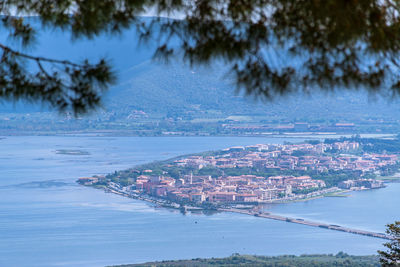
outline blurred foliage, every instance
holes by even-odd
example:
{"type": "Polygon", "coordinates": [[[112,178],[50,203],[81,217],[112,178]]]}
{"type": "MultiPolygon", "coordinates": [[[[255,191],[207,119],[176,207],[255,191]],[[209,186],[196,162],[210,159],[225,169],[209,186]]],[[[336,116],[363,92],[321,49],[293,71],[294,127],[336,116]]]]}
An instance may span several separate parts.
{"type": "Polygon", "coordinates": [[[82,113],[99,106],[102,92],[115,82],[115,76],[110,65],[103,59],[96,63],[86,61],[79,63],[34,56],[20,51],[33,44],[37,31],[25,17],[29,15],[38,16],[42,27],[67,31],[72,33],[73,38],[92,38],[102,33],[111,34],[121,33],[126,28],[135,27],[143,42],[157,43],[155,57],[166,59],[173,57],[182,58],[192,64],[208,64],[219,60],[231,67],[230,75],[235,79],[238,90],[242,90],[258,99],[272,99],[276,96],[292,92],[311,93],[319,89],[332,90],[342,87],[352,89],[365,88],[372,92],[383,92],[392,96],[398,93],[400,86],[398,51],[400,44],[399,2],[394,0],[296,0],[257,0],[253,1],[237,0],[199,0],[195,1],[167,0],[154,1],[106,0],[11,0],[0,2],[2,28],[6,29],[10,38],[20,43],[21,48],[17,49],[0,43],[1,56],[0,65],[0,97],[7,99],[25,99],[47,103],[60,110],[70,109],[76,113],[82,113]],[[140,18],[144,13],[156,16],[151,23],[144,22],[140,18]],[[27,68],[25,61],[32,61],[37,68],[27,68]]]}
{"type": "Polygon", "coordinates": [[[378,251],[378,252],[380,256],[380,261],[383,267],[384,266],[399,266],[400,262],[400,221],[396,221],[395,223],[389,224],[388,223],[386,233],[394,238],[389,242],[384,244],[384,246],[389,250],[385,251],[378,251]]]}

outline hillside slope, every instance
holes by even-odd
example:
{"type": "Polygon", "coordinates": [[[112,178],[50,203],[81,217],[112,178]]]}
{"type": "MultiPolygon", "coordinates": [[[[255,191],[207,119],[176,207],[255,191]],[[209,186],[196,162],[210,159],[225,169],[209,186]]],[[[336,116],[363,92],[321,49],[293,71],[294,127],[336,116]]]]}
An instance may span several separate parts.
{"type": "MultiPolygon", "coordinates": [[[[100,121],[112,122],[116,120],[120,123],[132,122],[130,114],[145,114],[149,120],[161,120],[165,118],[182,118],[190,122],[202,120],[220,121],[239,116],[245,121],[265,123],[289,123],[299,121],[314,123],[353,122],[362,123],[375,123],[398,122],[400,115],[399,100],[388,101],[379,97],[372,99],[363,91],[341,91],[334,93],[314,93],[308,96],[300,94],[275,99],[271,102],[256,101],[251,97],[244,97],[242,93],[235,94],[235,87],[232,77],[229,77],[229,67],[220,62],[207,67],[190,67],[182,62],[176,61],[165,64],[152,60],[155,47],[153,43],[138,46],[138,37],[133,29],[116,36],[102,35],[92,40],[85,39],[72,41],[68,34],[55,31],[45,30],[40,33],[38,40],[30,53],[54,58],[78,61],[87,58],[94,60],[104,57],[110,59],[119,78],[118,83],[105,94],[103,100],[104,108],[83,118],[89,123],[80,123],[78,129],[88,127],[100,121]]],[[[0,107],[0,118],[10,119],[8,114],[19,114],[14,117],[18,121],[23,115],[25,124],[31,121],[24,115],[35,113],[37,118],[62,120],[63,116],[37,103],[16,103],[1,102],[0,107]]],[[[159,122],[145,126],[151,128],[159,122]]],[[[11,125],[7,121],[6,126],[11,125]]],[[[33,127],[36,122],[32,121],[33,127]]]]}

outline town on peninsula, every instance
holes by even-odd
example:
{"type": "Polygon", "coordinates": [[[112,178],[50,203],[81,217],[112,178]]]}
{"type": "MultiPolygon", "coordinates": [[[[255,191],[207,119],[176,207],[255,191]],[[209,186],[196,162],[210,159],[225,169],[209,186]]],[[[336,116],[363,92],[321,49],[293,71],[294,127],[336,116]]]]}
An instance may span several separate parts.
{"type": "Polygon", "coordinates": [[[183,156],[163,161],[146,164],[122,171],[117,171],[109,175],[80,178],[78,182],[84,185],[103,189],[107,191],[139,199],[150,201],[163,206],[177,208],[188,207],[193,209],[244,208],[254,208],[261,203],[275,203],[302,200],[323,196],[339,194],[345,191],[381,188],[385,186],[382,180],[376,178],[392,175],[398,171],[400,165],[398,155],[389,151],[397,140],[366,139],[354,137],[321,141],[310,140],[299,144],[286,143],[282,144],[262,144],[232,147],[221,150],[183,156]]]}

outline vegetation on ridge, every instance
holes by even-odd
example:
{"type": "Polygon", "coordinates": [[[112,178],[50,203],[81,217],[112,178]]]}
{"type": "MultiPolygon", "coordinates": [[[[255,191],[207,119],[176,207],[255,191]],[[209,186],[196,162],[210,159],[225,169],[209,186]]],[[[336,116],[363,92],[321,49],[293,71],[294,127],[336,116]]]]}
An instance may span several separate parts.
{"type": "Polygon", "coordinates": [[[195,267],[209,267],[213,266],[228,267],[242,266],[265,267],[376,267],[380,266],[378,256],[351,256],[339,251],[339,253],[335,255],[306,255],[296,256],[288,255],[271,257],[263,256],[243,255],[235,254],[226,258],[220,258],[200,259],[168,261],[152,262],[138,264],[118,265],[118,267],[172,267],[176,266],[195,267]]]}

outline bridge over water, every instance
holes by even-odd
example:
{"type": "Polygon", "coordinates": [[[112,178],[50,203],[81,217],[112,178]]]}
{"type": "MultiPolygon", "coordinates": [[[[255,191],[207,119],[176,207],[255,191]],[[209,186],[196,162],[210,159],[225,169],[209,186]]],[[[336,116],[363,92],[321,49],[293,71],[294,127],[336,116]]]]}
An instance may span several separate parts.
{"type": "MultiPolygon", "coordinates": [[[[389,240],[393,240],[394,238],[386,234],[345,227],[337,225],[329,224],[307,220],[297,218],[293,218],[274,214],[263,212],[259,212],[250,210],[246,210],[231,208],[220,208],[219,211],[231,212],[249,215],[259,217],[282,221],[322,228],[332,230],[340,231],[355,234],[385,239],[389,240]]],[[[164,205],[164,203],[159,200],[143,196],[129,194],[120,190],[117,188],[108,188],[109,191],[117,194],[151,202],[157,204],[164,205]]],[[[168,205],[168,207],[173,208],[179,208],[179,206],[168,205]]]]}
{"type": "Polygon", "coordinates": [[[394,238],[384,233],[374,232],[351,228],[346,227],[338,225],[322,223],[313,221],[296,218],[294,218],[273,214],[269,213],[257,212],[247,210],[243,210],[239,209],[230,208],[228,209],[219,209],[222,211],[238,213],[243,214],[250,215],[258,217],[294,223],[326,229],[345,232],[355,234],[390,240],[394,238]]]}

